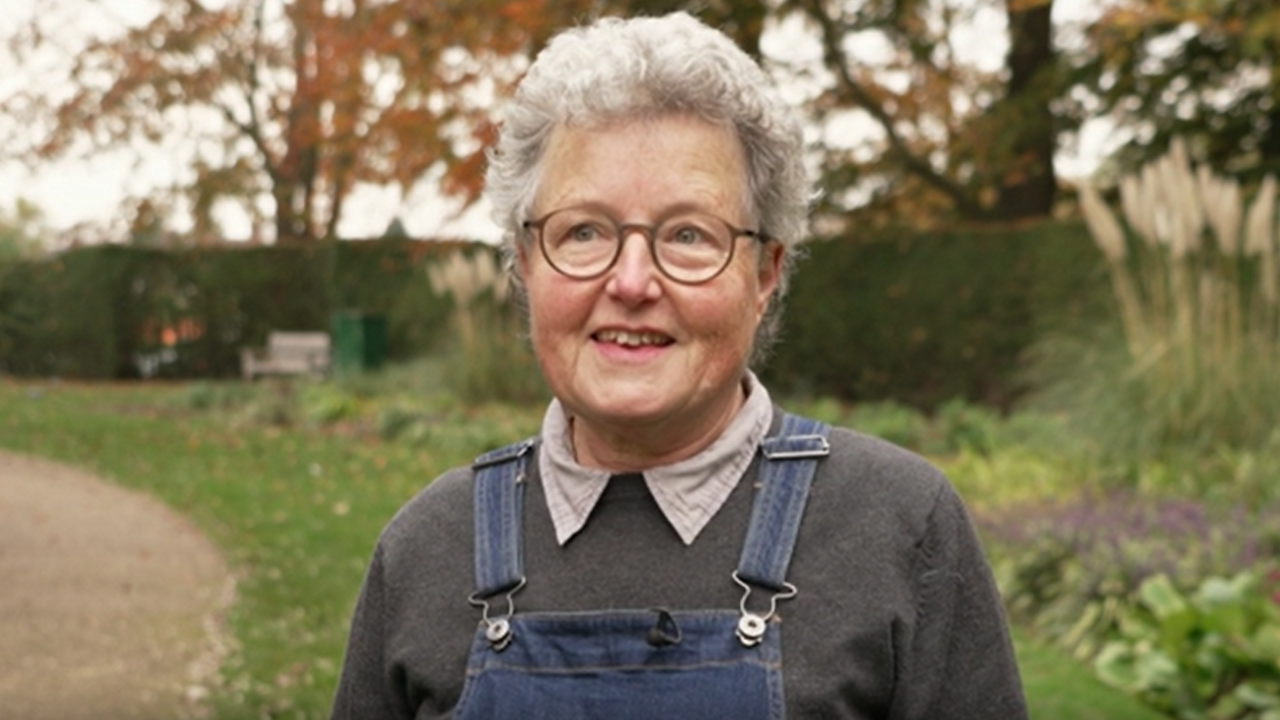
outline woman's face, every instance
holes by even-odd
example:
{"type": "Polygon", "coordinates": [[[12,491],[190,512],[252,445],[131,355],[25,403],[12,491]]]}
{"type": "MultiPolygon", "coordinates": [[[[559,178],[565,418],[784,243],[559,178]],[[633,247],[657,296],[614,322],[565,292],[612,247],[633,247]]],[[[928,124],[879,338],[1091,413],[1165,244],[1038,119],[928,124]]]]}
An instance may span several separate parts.
{"type": "MultiPolygon", "coordinates": [[[[742,402],[742,382],[755,332],[778,280],[781,250],[775,242],[763,246],[751,237],[737,237],[732,262],[721,274],[705,284],[685,285],[665,277],[656,265],[641,232],[627,232],[617,262],[601,276],[585,281],[564,276],[549,265],[534,243],[522,245],[520,268],[528,293],[533,347],[549,385],[574,420],[574,445],[581,463],[617,470],[656,465],[692,455],[710,443],[730,421],[742,402]]],[[[680,115],[589,129],[559,127],[552,135],[533,212],[536,218],[566,207],[592,206],[619,222],[654,226],[677,210],[712,214],[736,227],[755,229],[756,219],[746,214],[746,171],[740,143],[729,129],[680,115]]]]}

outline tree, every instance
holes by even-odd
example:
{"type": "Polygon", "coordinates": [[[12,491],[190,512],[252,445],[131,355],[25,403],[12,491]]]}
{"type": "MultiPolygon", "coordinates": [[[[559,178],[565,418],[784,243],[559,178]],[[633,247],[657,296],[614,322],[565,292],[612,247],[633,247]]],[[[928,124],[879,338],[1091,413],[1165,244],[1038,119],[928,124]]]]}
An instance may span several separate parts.
{"type": "Polygon", "coordinates": [[[23,198],[19,198],[11,210],[0,208],[0,262],[28,257],[38,254],[47,242],[50,232],[44,224],[43,214],[39,208],[23,198]]]}
{"type": "MultiPolygon", "coordinates": [[[[824,204],[842,214],[855,206],[865,213],[921,216],[906,209],[926,207],[925,217],[957,215],[972,219],[1041,217],[1050,213],[1057,190],[1053,162],[1059,128],[1051,107],[1059,88],[1051,22],[1051,0],[988,0],[984,3],[939,0],[784,0],[780,3],[714,1],[698,3],[694,11],[706,22],[724,29],[749,51],[760,57],[760,39],[767,24],[797,15],[806,19],[823,51],[822,70],[832,78],[813,103],[819,124],[858,110],[882,130],[880,145],[869,160],[867,144],[823,148],[824,204]],[[982,72],[960,56],[953,32],[984,10],[997,9],[1007,17],[1009,49],[999,70],[982,72]],[[859,59],[851,49],[856,37],[874,34],[890,45],[890,57],[875,65],[859,59]]],[[[614,0],[603,4],[612,12],[656,14],[692,6],[681,0],[614,0]]],[[[784,75],[811,76],[812,68],[783,68],[784,75]]]]}
{"type": "MultiPolygon", "coordinates": [[[[228,0],[214,9],[197,0],[163,0],[156,18],[79,50],[68,78],[75,92],[65,98],[38,88],[5,101],[0,111],[27,118],[26,128],[52,127],[29,148],[32,159],[59,157],[86,140],[92,148],[114,148],[140,137],[157,139],[184,121],[200,132],[204,143],[181,187],[198,233],[213,233],[214,207],[230,198],[255,215],[272,216],[278,240],[331,238],[355,183],[411,185],[429,169],[444,170],[444,190],[469,201],[479,194],[483,147],[491,137],[490,101],[513,79],[554,28],[598,14],[664,13],[694,5],[682,0],[228,0]]],[[[766,26],[789,17],[805,17],[822,48],[828,83],[812,104],[818,123],[859,112],[880,128],[880,137],[870,143],[828,145],[822,154],[826,206],[838,216],[855,207],[885,217],[1019,218],[1046,215],[1054,200],[1053,157],[1061,122],[1050,109],[1059,91],[1049,17],[1052,0],[704,0],[691,9],[704,20],[725,30],[757,56],[766,26]],[[966,58],[954,32],[980,14],[993,12],[1007,19],[1009,50],[998,67],[982,69],[966,58]],[[868,33],[883,38],[887,56],[873,63],[857,57],[850,47],[868,33]]],[[[25,53],[41,47],[45,38],[39,19],[15,43],[25,53]]],[[[165,216],[169,212],[160,198],[147,198],[165,216]]]]}
{"type": "Polygon", "coordinates": [[[996,180],[998,200],[993,213],[996,217],[1011,219],[1046,216],[1051,213],[1056,195],[1056,179],[1053,163],[1057,145],[1057,122],[1051,108],[1059,87],[1051,19],[1052,0],[1006,0],[1010,47],[1007,57],[1006,94],[992,106],[991,115],[999,125],[994,129],[1007,144],[993,143],[990,157],[1002,162],[999,168],[990,173],[996,180]]]}
{"type": "Polygon", "coordinates": [[[773,4],[764,0],[699,0],[695,2],[688,0],[603,0],[593,11],[598,14],[612,13],[624,16],[646,15],[658,16],[681,10],[694,15],[710,26],[718,28],[734,39],[737,44],[756,58],[761,58],[760,41],[773,4]]]}
{"type": "MultiPolygon", "coordinates": [[[[0,208],[0,359],[10,356],[15,347],[21,347],[21,342],[40,315],[21,290],[28,285],[18,279],[31,277],[31,266],[24,261],[35,257],[42,251],[51,236],[39,207],[19,197],[11,209],[0,208]]],[[[0,361],[0,373],[6,370],[4,363],[0,361]]]]}
{"type": "Polygon", "coordinates": [[[825,0],[784,0],[782,10],[797,13],[814,28],[823,50],[823,63],[832,78],[815,102],[823,120],[856,115],[878,128],[877,142],[827,148],[824,159],[828,208],[842,214],[855,206],[884,218],[959,216],[971,220],[1010,219],[1044,216],[1051,212],[1057,187],[1052,163],[1060,129],[1050,107],[1058,91],[1057,61],[1050,22],[1052,0],[1007,0],[1001,3],[942,0],[865,0],[856,3],[825,0]],[[1006,19],[1009,48],[999,69],[985,70],[967,58],[956,31],[973,24],[984,14],[999,13],[1006,19]],[[879,41],[875,60],[857,54],[855,46],[873,36],[879,41]]]}
{"type": "Polygon", "coordinates": [[[1084,98],[1071,109],[1079,117],[1091,114],[1105,115],[1115,122],[1121,135],[1130,139],[1113,157],[1116,172],[1134,169],[1163,155],[1176,137],[1184,138],[1199,161],[1251,183],[1280,170],[1280,7],[1272,0],[1128,0],[1116,4],[1089,28],[1091,42],[1072,58],[1078,97],[1084,98]]]}
{"type": "MultiPolygon", "coordinates": [[[[63,82],[28,87],[0,102],[0,112],[21,119],[29,132],[24,156],[35,163],[83,150],[96,151],[128,146],[142,139],[155,142],[184,127],[198,147],[186,178],[174,189],[187,200],[197,235],[215,233],[214,208],[222,200],[238,201],[251,215],[273,217],[277,241],[310,241],[333,237],[347,199],[357,182],[411,186],[430,168],[444,168],[443,191],[470,200],[479,192],[483,147],[492,132],[486,113],[494,85],[510,81],[521,68],[520,57],[549,18],[542,0],[228,0],[215,6],[196,0],[162,0],[158,15],[75,49],[63,82]]],[[[49,24],[77,7],[65,1],[47,5],[9,45],[22,59],[51,49],[49,24]]]]}

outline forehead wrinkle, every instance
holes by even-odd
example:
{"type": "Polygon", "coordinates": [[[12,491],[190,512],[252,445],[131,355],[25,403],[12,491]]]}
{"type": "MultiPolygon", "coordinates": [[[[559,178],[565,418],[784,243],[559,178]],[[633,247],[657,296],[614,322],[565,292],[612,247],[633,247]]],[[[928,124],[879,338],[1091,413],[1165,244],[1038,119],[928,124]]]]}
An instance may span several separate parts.
{"type": "MultiPolygon", "coordinates": [[[[754,221],[744,151],[739,137],[732,127],[688,115],[666,114],[640,120],[596,124],[590,127],[557,126],[549,138],[533,204],[542,214],[565,207],[589,207],[607,212],[622,222],[632,222],[623,206],[648,200],[654,194],[677,198],[652,212],[646,210],[644,221],[655,221],[679,212],[696,211],[720,215],[727,210],[738,212],[743,218],[754,221]],[[603,137],[614,130],[636,128],[641,131],[626,138],[635,156],[643,156],[663,140],[663,121],[700,124],[718,131],[731,141],[733,149],[726,154],[724,144],[699,145],[683,155],[699,161],[681,169],[690,172],[691,177],[675,178],[662,174],[657,178],[648,175],[644,180],[663,181],[656,194],[652,187],[642,190],[618,185],[621,173],[595,173],[596,177],[586,180],[578,173],[570,173],[560,169],[567,154],[582,148],[598,149],[587,143],[571,143],[568,138],[574,135],[603,137]],[[555,181],[555,194],[550,197],[546,195],[551,180],[555,181]]],[[[578,165],[586,164],[598,170],[599,161],[576,154],[571,161],[578,165]]]]}

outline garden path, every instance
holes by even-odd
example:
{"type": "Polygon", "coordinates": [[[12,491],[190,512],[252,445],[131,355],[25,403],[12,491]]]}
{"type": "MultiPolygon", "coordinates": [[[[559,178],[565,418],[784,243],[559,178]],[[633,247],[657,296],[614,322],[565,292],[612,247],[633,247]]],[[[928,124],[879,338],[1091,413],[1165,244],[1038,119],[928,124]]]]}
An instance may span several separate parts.
{"type": "Polygon", "coordinates": [[[216,548],[186,519],[148,495],[116,486],[70,466],[0,450],[0,720],[161,720],[195,716],[227,646],[220,624],[234,588],[226,565],[216,548]]]}

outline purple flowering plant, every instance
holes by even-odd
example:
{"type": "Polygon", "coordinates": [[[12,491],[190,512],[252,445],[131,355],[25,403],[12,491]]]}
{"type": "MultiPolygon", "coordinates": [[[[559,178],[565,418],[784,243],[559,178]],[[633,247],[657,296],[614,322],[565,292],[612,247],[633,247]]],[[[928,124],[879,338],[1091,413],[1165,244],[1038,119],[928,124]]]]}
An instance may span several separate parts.
{"type": "Polygon", "coordinates": [[[987,544],[1011,617],[1055,639],[1080,659],[1093,658],[1117,628],[1121,613],[1134,602],[1141,584],[1156,576],[1167,577],[1173,586],[1188,592],[1210,577],[1236,575],[1280,555],[1280,503],[1256,510],[1240,505],[1221,507],[1185,498],[1145,498],[1131,491],[1112,491],[1062,500],[975,510],[975,518],[987,544]]]}

